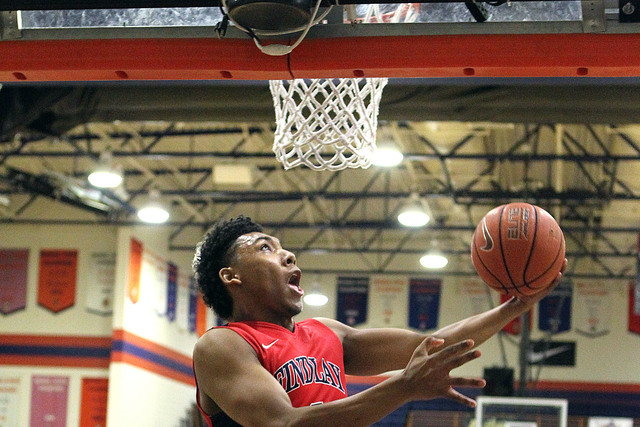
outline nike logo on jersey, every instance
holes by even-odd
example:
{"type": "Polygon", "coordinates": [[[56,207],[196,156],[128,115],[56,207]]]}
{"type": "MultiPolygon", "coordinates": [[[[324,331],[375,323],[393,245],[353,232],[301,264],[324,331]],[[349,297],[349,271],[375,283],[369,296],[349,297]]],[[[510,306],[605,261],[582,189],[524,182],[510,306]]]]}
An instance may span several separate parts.
{"type": "Polygon", "coordinates": [[[280,340],[278,339],[276,339],[276,340],[269,344],[268,345],[263,343],[262,346],[265,350],[269,349],[271,347],[277,342],[280,340]]]}

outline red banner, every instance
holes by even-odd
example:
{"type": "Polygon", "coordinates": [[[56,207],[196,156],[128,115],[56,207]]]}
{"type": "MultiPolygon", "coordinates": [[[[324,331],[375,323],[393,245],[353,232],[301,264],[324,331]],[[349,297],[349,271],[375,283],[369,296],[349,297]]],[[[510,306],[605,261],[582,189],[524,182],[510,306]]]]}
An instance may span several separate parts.
{"type": "Polygon", "coordinates": [[[98,427],[106,425],[108,386],[108,378],[82,378],[82,384],[80,414],[80,427],[98,427]]]}
{"type": "Polygon", "coordinates": [[[638,234],[637,247],[636,272],[636,277],[635,281],[630,283],[629,290],[628,328],[628,330],[631,332],[640,334],[640,233],[638,234]]]}
{"type": "Polygon", "coordinates": [[[142,264],[143,247],[142,243],[132,237],[130,244],[130,252],[128,273],[127,294],[130,299],[134,304],[138,302],[140,295],[140,280],[142,264]]]}
{"type": "Polygon", "coordinates": [[[640,334],[640,284],[637,282],[632,282],[629,286],[629,307],[628,330],[634,333],[640,334]]]}
{"type": "Polygon", "coordinates": [[[32,378],[31,403],[30,426],[65,427],[66,425],[67,407],[68,403],[69,381],[69,376],[34,376],[32,378]]]}
{"type": "Polygon", "coordinates": [[[73,306],[75,302],[78,250],[41,250],[40,254],[38,288],[38,304],[56,313],[73,306]]]}
{"type": "Polygon", "coordinates": [[[28,261],[29,253],[28,249],[0,249],[0,312],[4,314],[12,313],[26,308],[27,281],[28,261]]]}
{"type": "MultiPolygon", "coordinates": [[[[522,329],[522,316],[518,316],[506,325],[502,330],[507,333],[513,335],[519,335],[522,329]]],[[[532,324],[532,311],[530,310],[527,314],[529,325],[529,330],[531,330],[532,324]]],[[[500,294],[500,302],[502,303],[512,298],[510,296],[500,294]]]]}

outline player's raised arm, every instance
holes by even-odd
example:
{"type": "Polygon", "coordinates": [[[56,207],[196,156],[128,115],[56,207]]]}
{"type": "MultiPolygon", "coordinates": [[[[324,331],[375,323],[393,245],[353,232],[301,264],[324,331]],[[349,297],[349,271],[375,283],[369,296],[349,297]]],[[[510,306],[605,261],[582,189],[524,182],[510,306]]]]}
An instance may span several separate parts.
{"type": "MultiPolygon", "coordinates": [[[[417,346],[428,336],[408,330],[392,328],[366,329],[355,329],[335,320],[326,318],[319,318],[318,320],[333,330],[342,342],[346,373],[353,375],[375,375],[404,368],[417,346]]],[[[543,290],[534,295],[511,299],[488,311],[466,318],[440,329],[431,335],[445,340],[439,350],[451,344],[470,338],[478,346],[497,333],[512,320],[529,310],[544,297],[558,284],[563,273],[559,273],[554,282],[543,290]]],[[[562,271],[567,267],[565,259],[562,271]]]]}

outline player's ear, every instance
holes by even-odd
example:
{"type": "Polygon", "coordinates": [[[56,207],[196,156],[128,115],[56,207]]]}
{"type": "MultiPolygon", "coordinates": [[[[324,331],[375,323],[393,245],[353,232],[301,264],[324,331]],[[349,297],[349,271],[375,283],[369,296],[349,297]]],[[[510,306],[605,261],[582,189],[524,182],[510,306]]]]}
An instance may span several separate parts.
{"type": "Polygon", "coordinates": [[[235,284],[239,284],[241,282],[240,281],[237,275],[232,267],[223,267],[219,272],[219,276],[222,281],[225,285],[235,284]]]}

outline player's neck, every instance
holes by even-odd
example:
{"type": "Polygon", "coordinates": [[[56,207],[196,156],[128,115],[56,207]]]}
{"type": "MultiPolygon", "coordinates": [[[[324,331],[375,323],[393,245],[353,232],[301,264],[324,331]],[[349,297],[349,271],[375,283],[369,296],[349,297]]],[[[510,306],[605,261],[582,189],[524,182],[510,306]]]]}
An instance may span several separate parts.
{"type": "Polygon", "coordinates": [[[293,332],[295,323],[292,317],[285,318],[281,318],[273,316],[260,316],[244,314],[245,315],[234,315],[229,319],[232,322],[243,322],[258,321],[275,324],[293,332]]]}

